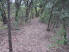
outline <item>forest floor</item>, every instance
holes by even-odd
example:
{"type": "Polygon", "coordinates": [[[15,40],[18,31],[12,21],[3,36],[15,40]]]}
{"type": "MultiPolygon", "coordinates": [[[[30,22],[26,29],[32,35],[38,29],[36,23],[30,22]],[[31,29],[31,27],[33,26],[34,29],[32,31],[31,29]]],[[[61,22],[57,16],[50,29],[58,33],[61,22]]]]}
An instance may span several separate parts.
{"type": "MultiPolygon", "coordinates": [[[[61,51],[57,50],[56,49],[56,48],[49,49],[49,47],[50,47],[52,43],[51,38],[53,37],[54,33],[52,32],[48,32],[46,31],[47,25],[40,22],[38,18],[36,18],[32,20],[31,23],[28,24],[23,27],[20,28],[20,30],[18,30],[14,31],[16,30],[12,31],[12,40],[13,48],[13,52],[64,52],[60,50],[61,51]]],[[[7,32],[5,29],[3,34],[1,30],[0,33],[0,52],[8,52],[9,49],[7,48],[9,48],[8,43],[8,37],[6,32],[7,32]]]]}

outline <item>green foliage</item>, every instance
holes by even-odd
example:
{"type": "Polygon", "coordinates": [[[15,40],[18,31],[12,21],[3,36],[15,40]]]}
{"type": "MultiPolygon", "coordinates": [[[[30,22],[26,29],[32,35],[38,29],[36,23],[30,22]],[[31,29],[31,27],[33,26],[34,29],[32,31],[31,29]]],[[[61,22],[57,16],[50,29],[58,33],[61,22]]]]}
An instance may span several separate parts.
{"type": "Polygon", "coordinates": [[[51,48],[49,47],[54,47],[59,48],[58,44],[59,45],[64,45],[65,41],[68,41],[64,39],[64,33],[65,31],[62,24],[61,27],[57,30],[55,34],[51,39],[51,41],[54,41],[54,43],[53,43],[48,47],[51,48]]]}
{"type": "Polygon", "coordinates": [[[41,15],[40,18],[41,22],[45,23],[49,23],[48,22],[50,16],[49,9],[48,9],[44,10],[44,11],[42,15],[40,14],[41,15]]]}
{"type": "Polygon", "coordinates": [[[64,45],[64,42],[68,40],[65,40],[64,37],[64,33],[65,31],[62,24],[61,26],[56,32],[55,36],[51,38],[53,39],[51,40],[55,40],[56,42],[56,44],[63,45],[64,45]]]}
{"type": "Polygon", "coordinates": [[[19,17],[25,16],[25,15],[26,11],[25,13],[26,9],[25,11],[26,7],[21,6],[21,7],[18,14],[19,17]]]}
{"type": "Polygon", "coordinates": [[[5,26],[4,27],[3,22],[0,21],[0,30],[7,29],[7,26],[5,26]]]}

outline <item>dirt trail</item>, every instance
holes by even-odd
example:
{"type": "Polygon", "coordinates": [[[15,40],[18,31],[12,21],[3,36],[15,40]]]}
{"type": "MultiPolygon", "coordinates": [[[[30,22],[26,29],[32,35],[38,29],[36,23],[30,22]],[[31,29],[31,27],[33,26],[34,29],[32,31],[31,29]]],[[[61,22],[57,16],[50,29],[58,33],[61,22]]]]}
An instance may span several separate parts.
{"type": "MultiPolygon", "coordinates": [[[[47,25],[44,24],[38,21],[40,20],[37,18],[36,18],[32,20],[30,24],[28,24],[23,27],[18,31],[15,32],[17,33],[12,33],[12,38],[13,48],[13,52],[50,52],[48,51],[49,49],[48,48],[51,44],[52,43],[48,40],[52,37],[53,33],[52,32],[48,32],[46,31],[47,25]]],[[[6,36],[2,38],[4,40],[0,42],[0,52],[8,52],[8,37],[6,36]]],[[[51,52],[53,52],[52,50],[51,52]]]]}

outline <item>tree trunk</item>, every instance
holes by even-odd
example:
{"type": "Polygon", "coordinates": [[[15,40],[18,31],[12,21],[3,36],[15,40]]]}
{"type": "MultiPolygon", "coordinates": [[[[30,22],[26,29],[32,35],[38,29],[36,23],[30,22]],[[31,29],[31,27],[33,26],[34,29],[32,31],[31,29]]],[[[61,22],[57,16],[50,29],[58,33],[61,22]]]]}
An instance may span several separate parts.
{"type": "Polygon", "coordinates": [[[52,9],[51,7],[50,17],[48,23],[47,31],[50,31],[50,27],[51,21],[53,14],[52,13],[53,9],[57,4],[58,1],[56,0],[53,4],[52,9]]]}
{"type": "Polygon", "coordinates": [[[17,23],[18,21],[18,15],[19,9],[20,8],[16,9],[15,20],[17,23]]]}
{"type": "Polygon", "coordinates": [[[2,15],[3,24],[7,24],[7,19],[5,11],[3,10],[1,15],[2,15]]]}
{"type": "Polygon", "coordinates": [[[64,39],[64,44],[66,45],[67,44],[67,40],[66,36],[67,36],[66,30],[65,19],[64,17],[63,21],[63,25],[64,33],[63,31],[64,39]]]}
{"type": "MultiPolygon", "coordinates": [[[[66,46],[67,42],[67,37],[66,39],[67,35],[66,30],[66,26],[65,21],[66,23],[65,18],[65,17],[61,20],[63,20],[63,24],[64,32],[64,43],[66,46]]],[[[65,5],[65,0],[62,0],[62,8],[64,11],[65,5]]]]}
{"type": "Polygon", "coordinates": [[[8,6],[8,36],[9,48],[9,52],[13,52],[12,46],[12,42],[11,31],[10,19],[10,0],[7,0],[8,6]]]}
{"type": "Polygon", "coordinates": [[[26,11],[26,17],[25,22],[29,21],[28,20],[29,14],[29,8],[27,6],[26,11]]]}
{"type": "Polygon", "coordinates": [[[47,31],[50,31],[50,24],[52,17],[53,14],[52,13],[53,8],[52,8],[50,16],[48,23],[47,31]]]}
{"type": "Polygon", "coordinates": [[[15,18],[16,23],[18,23],[18,14],[20,9],[21,1],[23,0],[15,0],[15,5],[16,9],[15,18]]]}
{"type": "Polygon", "coordinates": [[[26,1],[26,15],[25,22],[29,21],[28,20],[29,14],[29,8],[30,10],[28,2],[30,1],[26,1]]]}
{"type": "Polygon", "coordinates": [[[37,7],[35,7],[35,12],[36,12],[35,16],[38,17],[38,14],[37,7]]]}
{"type": "Polygon", "coordinates": [[[7,20],[6,13],[4,9],[4,4],[1,0],[1,6],[2,4],[1,10],[1,14],[3,22],[3,24],[7,24],[7,20]]]}

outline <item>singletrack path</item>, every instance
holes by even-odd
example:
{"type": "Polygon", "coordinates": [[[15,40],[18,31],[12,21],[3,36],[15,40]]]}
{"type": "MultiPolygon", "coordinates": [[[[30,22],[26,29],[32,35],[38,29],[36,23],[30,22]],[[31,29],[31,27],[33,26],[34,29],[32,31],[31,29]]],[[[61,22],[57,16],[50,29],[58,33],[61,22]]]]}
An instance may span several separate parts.
{"type": "MultiPolygon", "coordinates": [[[[54,35],[53,34],[52,32],[48,32],[46,31],[47,25],[40,22],[38,18],[34,18],[31,22],[31,23],[28,24],[23,27],[20,27],[22,28],[14,33],[12,33],[12,40],[13,48],[13,52],[50,52],[48,50],[50,49],[48,49],[51,44],[50,40],[49,42],[50,38],[54,35]]],[[[8,38],[9,37],[5,36],[1,39],[3,39],[0,43],[0,52],[8,52],[9,48],[8,50],[8,38]]],[[[51,52],[53,52],[52,50],[51,52]]]]}

